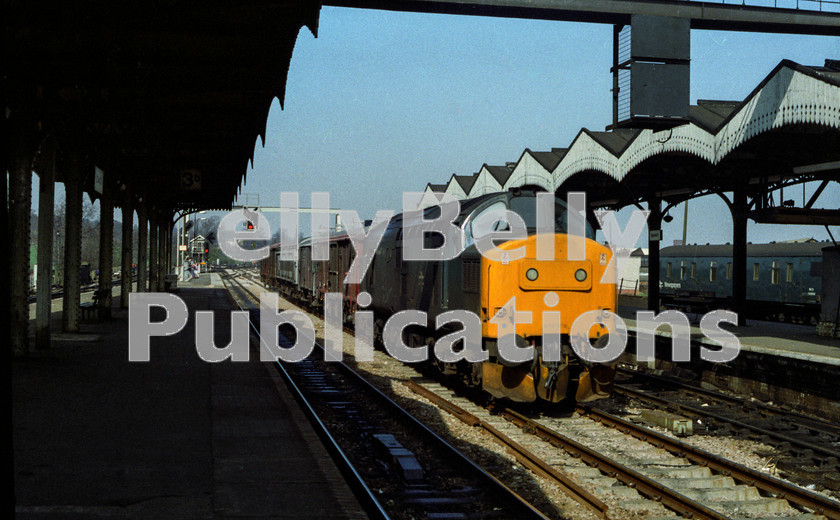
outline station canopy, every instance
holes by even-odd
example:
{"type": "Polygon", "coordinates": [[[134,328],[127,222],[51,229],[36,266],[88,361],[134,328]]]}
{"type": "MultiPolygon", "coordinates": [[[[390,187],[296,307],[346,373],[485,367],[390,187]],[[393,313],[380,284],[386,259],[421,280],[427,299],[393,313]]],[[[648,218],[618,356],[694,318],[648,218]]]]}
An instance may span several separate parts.
{"type": "Polygon", "coordinates": [[[619,207],[642,202],[653,196],[671,203],[709,193],[725,193],[740,187],[756,198],[777,186],[811,180],[840,181],[840,61],[828,60],[821,66],[806,66],[783,59],[743,101],[700,100],[690,107],[688,122],[663,129],[641,129],[623,128],[606,131],[581,130],[569,146],[548,151],[525,150],[517,161],[497,166],[485,165],[469,179],[454,174],[446,185],[427,184],[427,201],[435,193],[445,192],[456,198],[470,198],[489,192],[527,186],[554,192],[560,197],[571,191],[584,191],[590,194],[590,205],[604,207],[619,207]]]}
{"type": "Polygon", "coordinates": [[[134,2],[103,2],[23,1],[13,0],[4,4],[6,68],[7,120],[37,134],[33,148],[42,150],[34,169],[46,166],[43,142],[54,142],[58,152],[56,169],[59,181],[70,160],[83,162],[85,189],[92,192],[95,167],[103,171],[107,178],[152,202],[156,207],[205,209],[230,207],[242,183],[258,137],[263,136],[269,108],[275,97],[283,101],[287,73],[297,33],[304,26],[316,33],[320,3],[305,0],[232,2],[208,1],[134,2]]]}

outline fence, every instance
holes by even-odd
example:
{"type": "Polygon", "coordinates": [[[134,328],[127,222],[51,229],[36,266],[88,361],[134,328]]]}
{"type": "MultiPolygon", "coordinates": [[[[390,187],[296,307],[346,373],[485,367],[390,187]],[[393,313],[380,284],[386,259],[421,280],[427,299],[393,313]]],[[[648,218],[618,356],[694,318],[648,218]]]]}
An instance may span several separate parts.
{"type": "Polygon", "coordinates": [[[621,278],[617,285],[617,295],[647,296],[647,282],[636,279],[628,279],[621,278]]]}

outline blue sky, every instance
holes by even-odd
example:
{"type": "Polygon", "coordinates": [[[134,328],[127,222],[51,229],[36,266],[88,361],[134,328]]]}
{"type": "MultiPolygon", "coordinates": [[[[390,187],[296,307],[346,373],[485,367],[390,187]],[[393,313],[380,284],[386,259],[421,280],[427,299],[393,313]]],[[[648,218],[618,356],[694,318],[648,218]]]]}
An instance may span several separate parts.
{"type": "MultiPolygon", "coordinates": [[[[311,191],[330,191],[332,206],[357,210],[363,218],[371,218],[377,209],[399,209],[403,191],[422,191],[428,182],[445,183],[452,173],[471,174],[483,165],[516,161],[524,149],[540,150],[568,146],[582,127],[601,131],[611,121],[611,60],[612,28],[608,25],[406,13],[324,7],[321,12],[318,39],[305,28],[300,32],[291,63],[283,111],[276,101],[268,117],[265,149],[257,139],[253,168],[248,171],[243,193],[258,193],[262,205],[278,204],[280,191],[299,191],[302,205],[307,205],[311,191]]],[[[692,31],[691,98],[742,100],[784,58],[811,65],[821,65],[826,58],[840,58],[840,38],[703,31],[692,31]]],[[[731,222],[724,204],[710,197],[689,203],[688,242],[719,243],[731,240],[731,222]]],[[[829,238],[824,228],[811,226],[775,226],[750,224],[749,239],[756,242],[804,237],[829,238]]],[[[675,220],[665,226],[664,245],[682,236],[682,209],[672,211],[675,220]]],[[[824,192],[817,206],[840,207],[840,189],[836,184],[824,192]]],[[[805,194],[809,196],[816,186],[806,185],[805,194]]],[[[835,238],[840,239],[840,228],[832,228],[835,238]]],[[[792,190],[801,201],[802,188],[792,190]]]]}
{"type": "MultiPolygon", "coordinates": [[[[300,32],[291,62],[283,111],[276,100],[269,114],[264,149],[261,140],[255,139],[253,168],[248,168],[243,193],[258,194],[262,205],[278,205],[281,191],[299,192],[301,206],[308,206],[311,191],[329,191],[333,208],[356,209],[363,218],[371,218],[378,209],[399,210],[403,191],[423,191],[427,183],[446,183],[452,174],[476,173],[483,163],[502,164],[518,160],[524,149],[539,150],[568,146],[582,127],[601,131],[611,120],[611,65],[612,27],[608,25],[394,12],[323,7],[317,40],[305,27],[300,32]]],[[[694,30],[691,37],[691,99],[743,100],[783,58],[809,65],[821,65],[826,58],[840,59],[840,38],[694,30]]],[[[732,240],[731,221],[725,204],[714,196],[689,202],[688,242],[721,243],[732,240]]],[[[761,225],[749,222],[749,240],[756,243],[805,237],[829,239],[824,227],[761,225]]],[[[663,246],[682,236],[683,206],[672,209],[673,222],[664,225],[663,246]]],[[[840,184],[832,183],[815,206],[840,208],[840,184]]],[[[802,204],[803,187],[795,187],[784,194],[802,204]]],[[[56,186],[56,204],[64,200],[63,185],[56,186]]],[[[33,178],[33,209],[37,210],[37,179],[33,178]]],[[[620,212],[619,221],[624,225],[632,208],[620,212]]],[[[804,196],[809,198],[816,184],[805,185],[804,196]]],[[[835,238],[840,241],[840,227],[831,227],[835,238]]],[[[309,229],[303,216],[300,229],[309,229]]]]}

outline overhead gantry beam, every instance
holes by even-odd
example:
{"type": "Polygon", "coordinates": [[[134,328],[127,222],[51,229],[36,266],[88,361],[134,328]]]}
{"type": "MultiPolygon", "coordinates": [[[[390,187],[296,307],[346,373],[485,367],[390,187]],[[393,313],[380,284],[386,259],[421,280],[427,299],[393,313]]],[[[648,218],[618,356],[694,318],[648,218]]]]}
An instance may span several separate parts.
{"type": "Polygon", "coordinates": [[[691,20],[691,29],[702,29],[821,35],[840,35],[840,12],[824,12],[799,9],[787,9],[682,0],[444,0],[326,0],[323,5],[401,11],[571,21],[625,25],[630,23],[630,16],[641,15],[687,18],[691,20]]]}
{"type": "Polygon", "coordinates": [[[833,226],[840,225],[840,210],[778,207],[760,209],[749,212],[749,217],[753,220],[758,223],[790,224],[801,225],[829,225],[833,226]]]}

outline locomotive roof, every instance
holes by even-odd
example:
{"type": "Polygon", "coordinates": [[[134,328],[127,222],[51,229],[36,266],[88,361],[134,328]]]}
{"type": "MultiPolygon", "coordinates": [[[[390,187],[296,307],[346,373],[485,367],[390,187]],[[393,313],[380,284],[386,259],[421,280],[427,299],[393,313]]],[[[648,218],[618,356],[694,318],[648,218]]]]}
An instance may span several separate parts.
{"type": "MultiPolygon", "coordinates": [[[[460,207],[460,216],[469,213],[477,206],[485,201],[498,196],[507,194],[510,192],[493,192],[469,199],[458,200],[460,207]]],[[[403,213],[398,213],[394,215],[389,223],[389,227],[401,225],[404,215],[403,213]]],[[[523,189],[520,194],[515,196],[525,196],[523,197],[535,196],[534,190],[523,189]]],[[[439,206],[433,205],[423,210],[425,215],[429,218],[429,212],[439,211],[439,206]]]]}
{"type": "MultiPolygon", "coordinates": [[[[822,255],[822,249],[833,244],[824,240],[823,242],[785,242],[761,244],[747,244],[747,257],[783,257],[814,256],[818,257],[822,255]]],[[[660,251],[660,257],[732,257],[734,247],[730,244],[716,244],[712,245],[685,245],[664,247],[660,251]]]]}
{"type": "MultiPolygon", "coordinates": [[[[487,200],[498,196],[507,194],[511,197],[536,197],[536,191],[524,188],[517,194],[512,194],[509,192],[495,192],[486,194],[470,199],[459,200],[460,208],[460,215],[468,214],[477,206],[487,200]]],[[[339,242],[343,240],[349,240],[349,236],[346,230],[342,230],[337,232],[332,233],[329,238],[329,242],[339,242]]],[[[403,213],[398,213],[393,216],[388,224],[389,228],[402,226],[403,213]]],[[[310,235],[299,240],[299,247],[310,246],[313,238],[310,235]]],[[[279,243],[270,245],[270,249],[276,249],[280,247],[279,243]]],[[[432,206],[423,211],[429,211],[438,206],[432,206]]]]}

